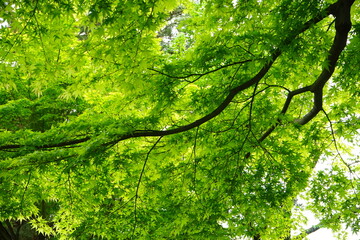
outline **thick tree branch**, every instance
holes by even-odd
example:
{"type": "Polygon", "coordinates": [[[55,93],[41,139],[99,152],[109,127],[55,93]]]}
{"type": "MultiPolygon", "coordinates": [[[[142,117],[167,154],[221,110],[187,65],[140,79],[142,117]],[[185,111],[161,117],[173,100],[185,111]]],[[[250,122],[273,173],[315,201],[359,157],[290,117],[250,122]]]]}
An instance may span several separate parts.
{"type": "Polygon", "coordinates": [[[300,119],[297,119],[295,122],[301,125],[303,125],[307,123],[315,117],[322,109],[323,92],[323,88],[326,83],[332,75],[335,69],[336,64],[341,53],[345,47],[347,42],[348,34],[351,28],[352,24],[351,25],[350,11],[351,7],[355,0],[340,0],[331,8],[331,12],[335,17],[335,24],[336,34],[328,56],[325,63],[326,66],[315,82],[311,86],[311,91],[314,95],[314,104],[312,109],[304,116],[300,119]]]}
{"type": "MultiPolygon", "coordinates": [[[[285,115],[294,96],[307,92],[312,92],[314,95],[314,104],[312,109],[305,115],[300,119],[296,119],[295,122],[301,125],[303,125],[307,123],[311,120],[322,110],[323,94],[323,88],[326,83],[332,75],[335,69],[336,64],[341,53],[345,47],[347,42],[348,34],[351,28],[350,10],[354,0],[341,0],[336,3],[332,5],[328,8],[328,13],[332,14],[336,17],[335,21],[335,25],[336,33],[333,43],[329,51],[328,57],[325,62],[326,66],[321,73],[314,83],[309,86],[294,90],[289,93],[281,111],[281,115],[285,115]]],[[[276,128],[281,122],[280,118],[278,118],[277,123],[272,126],[260,137],[258,141],[261,142],[267,138],[276,128]]]]}

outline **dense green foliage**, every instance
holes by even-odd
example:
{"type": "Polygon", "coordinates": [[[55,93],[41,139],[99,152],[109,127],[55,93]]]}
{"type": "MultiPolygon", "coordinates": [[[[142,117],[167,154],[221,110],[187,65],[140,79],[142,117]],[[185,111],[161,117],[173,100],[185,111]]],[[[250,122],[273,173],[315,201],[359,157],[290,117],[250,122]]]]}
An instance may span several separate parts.
{"type": "Polygon", "coordinates": [[[116,0],[18,0],[0,3],[0,193],[0,238],[5,240],[26,239],[235,239],[240,236],[255,239],[299,239],[323,226],[339,232],[343,226],[350,232],[360,232],[360,201],[359,158],[350,147],[359,144],[360,48],[360,4],[351,0],[277,0],[269,1],[253,0],[241,1],[219,0],[116,0]],[[313,211],[320,223],[309,230],[305,228],[304,209],[313,211]]]}

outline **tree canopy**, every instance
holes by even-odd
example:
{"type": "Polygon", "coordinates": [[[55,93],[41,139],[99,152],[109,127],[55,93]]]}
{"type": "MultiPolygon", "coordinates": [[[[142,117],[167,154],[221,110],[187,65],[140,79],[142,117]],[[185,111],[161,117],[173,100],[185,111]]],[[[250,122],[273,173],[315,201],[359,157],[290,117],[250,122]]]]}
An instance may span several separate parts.
{"type": "Polygon", "coordinates": [[[360,112],[359,104],[360,88],[360,3],[353,0],[273,0],[269,1],[255,0],[238,1],[219,0],[17,0],[0,2],[0,189],[0,238],[5,240],[26,239],[225,239],[301,239],[320,228],[358,233],[360,229],[360,161],[355,149],[359,146],[360,112]],[[304,210],[309,210],[318,218],[319,224],[307,229],[304,210]]]}

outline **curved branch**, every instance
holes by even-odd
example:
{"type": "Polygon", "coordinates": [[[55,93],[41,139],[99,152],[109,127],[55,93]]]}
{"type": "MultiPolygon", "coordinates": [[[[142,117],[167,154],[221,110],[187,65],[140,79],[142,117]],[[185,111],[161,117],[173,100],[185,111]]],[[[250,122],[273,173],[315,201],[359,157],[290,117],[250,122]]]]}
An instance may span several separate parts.
{"type": "Polygon", "coordinates": [[[341,53],[347,44],[348,34],[350,30],[352,25],[350,15],[350,9],[355,0],[341,0],[336,3],[336,5],[331,9],[331,13],[336,17],[335,21],[335,25],[336,33],[334,40],[325,63],[327,65],[316,80],[311,86],[311,90],[314,94],[314,104],[312,109],[305,115],[300,119],[295,120],[296,123],[303,125],[307,123],[315,117],[322,109],[323,92],[323,88],[332,75],[335,69],[338,60],[341,53]]]}
{"type": "MultiPolygon", "coordinates": [[[[220,114],[228,106],[238,93],[243,91],[256,84],[265,76],[275,61],[281,54],[281,49],[277,47],[273,52],[268,61],[253,78],[230,90],[227,96],[219,106],[210,113],[195,121],[189,124],[168,130],[136,130],[126,134],[121,135],[109,142],[103,145],[110,146],[127,139],[138,137],[147,137],[156,136],[158,137],[175,134],[187,131],[199,126],[209,121],[220,114]]],[[[297,36],[304,32],[312,26],[322,20],[330,14],[336,12],[337,7],[342,0],[329,6],[325,11],[326,14],[320,13],[312,19],[304,23],[302,27],[295,31],[286,38],[285,38],[280,46],[283,47],[290,44],[297,36]]],[[[85,137],[83,138],[69,141],[65,141],[60,143],[37,146],[32,146],[37,149],[41,149],[61,147],[83,143],[91,139],[91,137],[85,137]]],[[[17,145],[8,145],[0,146],[0,150],[12,149],[26,147],[23,145],[17,145]]],[[[287,108],[285,104],[283,111],[286,111],[287,108]]],[[[343,40],[342,36],[339,40],[343,40]]],[[[292,96],[289,100],[291,101],[292,96]]]]}
{"type": "MultiPolygon", "coordinates": [[[[310,91],[311,87],[312,86],[308,86],[306,87],[305,87],[289,92],[286,100],[280,113],[282,114],[280,115],[285,115],[287,111],[294,96],[298,95],[302,93],[310,91]]],[[[282,119],[278,118],[275,124],[270,127],[258,140],[260,143],[266,139],[276,128],[278,126],[281,124],[281,120],[282,119]]]]}
{"type": "MultiPolygon", "coordinates": [[[[300,119],[296,119],[294,122],[301,125],[304,125],[313,119],[322,109],[323,88],[332,75],[335,69],[338,60],[341,53],[345,47],[347,42],[348,34],[351,28],[350,10],[354,0],[340,0],[328,8],[328,12],[336,17],[335,21],[335,25],[336,33],[334,40],[329,52],[326,62],[328,66],[324,68],[321,73],[312,85],[297,89],[289,93],[281,111],[281,115],[285,115],[289,107],[293,97],[302,93],[311,91],[314,95],[314,104],[312,109],[305,115],[300,119]]],[[[273,125],[260,137],[258,141],[261,142],[267,138],[275,129],[281,123],[281,119],[279,117],[274,125],[273,125]]]]}

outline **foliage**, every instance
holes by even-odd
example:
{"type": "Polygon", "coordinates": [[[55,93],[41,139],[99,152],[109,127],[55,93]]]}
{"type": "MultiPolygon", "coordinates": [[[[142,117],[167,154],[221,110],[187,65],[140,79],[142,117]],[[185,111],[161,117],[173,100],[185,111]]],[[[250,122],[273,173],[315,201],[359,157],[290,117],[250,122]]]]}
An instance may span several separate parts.
{"type": "Polygon", "coordinates": [[[360,5],[353,0],[273,1],[250,0],[245,1],[211,0],[202,1],[168,0],[136,0],[132,1],[84,0],[19,0],[1,3],[0,54],[0,238],[5,239],[234,239],[241,237],[256,239],[298,239],[323,226],[340,232],[343,224],[354,232],[360,232],[359,156],[351,155],[351,146],[359,143],[359,91],[360,5]],[[320,221],[317,227],[305,230],[303,208],[313,211],[320,221]],[[323,161],[328,161],[326,169],[319,168],[323,161]],[[306,206],[298,203],[299,198],[307,201],[306,206]]]}

